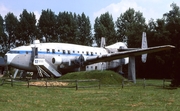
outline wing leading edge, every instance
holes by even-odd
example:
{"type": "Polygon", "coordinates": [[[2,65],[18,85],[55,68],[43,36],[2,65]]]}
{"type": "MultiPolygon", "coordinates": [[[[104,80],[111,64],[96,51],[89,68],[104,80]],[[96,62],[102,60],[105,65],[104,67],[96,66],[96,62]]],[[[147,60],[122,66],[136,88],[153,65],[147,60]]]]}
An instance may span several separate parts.
{"type": "Polygon", "coordinates": [[[88,65],[100,62],[105,62],[114,60],[123,58],[132,56],[136,56],[148,53],[152,53],[161,51],[165,50],[169,50],[176,47],[172,46],[173,45],[162,45],[164,46],[148,47],[150,48],[138,49],[132,50],[119,52],[113,53],[108,54],[99,56],[92,58],[87,58],[84,64],[87,65],[88,65]]]}

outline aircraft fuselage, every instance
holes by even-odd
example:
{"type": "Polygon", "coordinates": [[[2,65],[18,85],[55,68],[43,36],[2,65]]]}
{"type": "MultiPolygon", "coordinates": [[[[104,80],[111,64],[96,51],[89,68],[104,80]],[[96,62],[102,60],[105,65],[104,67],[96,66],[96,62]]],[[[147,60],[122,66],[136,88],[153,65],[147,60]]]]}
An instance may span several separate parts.
{"type": "Polygon", "coordinates": [[[121,42],[110,46],[107,46],[107,48],[94,47],[78,45],[74,44],[60,43],[42,43],[36,42],[33,44],[31,44],[27,46],[21,46],[10,50],[6,55],[7,62],[9,65],[18,69],[35,72],[37,70],[33,63],[34,62],[34,58],[38,58],[45,59],[47,63],[53,67],[55,69],[61,72],[68,72],[75,71],[79,70],[80,66],[86,68],[83,70],[95,70],[110,69],[115,68],[123,64],[127,64],[128,62],[128,58],[102,62],[91,64],[89,64],[85,66],[83,65],[83,61],[86,61],[87,58],[95,58],[112,53],[117,52],[118,47],[122,47],[127,48],[125,44],[121,42]]]}

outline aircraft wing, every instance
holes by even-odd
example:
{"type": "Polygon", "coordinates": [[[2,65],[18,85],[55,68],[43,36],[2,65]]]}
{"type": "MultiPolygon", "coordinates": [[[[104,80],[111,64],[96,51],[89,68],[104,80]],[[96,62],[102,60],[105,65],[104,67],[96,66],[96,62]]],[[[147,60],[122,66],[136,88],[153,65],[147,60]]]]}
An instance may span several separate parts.
{"type": "Polygon", "coordinates": [[[159,52],[159,51],[168,50],[176,47],[172,46],[173,45],[164,45],[162,46],[150,47],[148,48],[138,49],[126,51],[119,52],[113,53],[108,54],[95,57],[87,58],[85,62],[83,63],[86,65],[88,65],[100,62],[105,62],[109,61],[123,58],[132,56],[136,56],[148,53],[159,52]]]}

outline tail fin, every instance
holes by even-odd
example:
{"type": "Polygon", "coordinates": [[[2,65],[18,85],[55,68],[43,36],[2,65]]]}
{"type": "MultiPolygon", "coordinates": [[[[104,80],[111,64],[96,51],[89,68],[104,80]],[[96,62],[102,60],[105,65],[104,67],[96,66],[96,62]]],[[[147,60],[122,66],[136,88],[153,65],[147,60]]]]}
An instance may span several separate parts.
{"type": "MultiPolygon", "coordinates": [[[[148,48],[146,34],[146,32],[143,32],[142,35],[142,43],[141,48],[148,48]]],[[[147,54],[143,54],[141,58],[143,63],[145,63],[147,59],[147,54]]]]}
{"type": "Polygon", "coordinates": [[[106,46],[105,37],[101,37],[101,46],[99,46],[104,48],[106,46]]]}

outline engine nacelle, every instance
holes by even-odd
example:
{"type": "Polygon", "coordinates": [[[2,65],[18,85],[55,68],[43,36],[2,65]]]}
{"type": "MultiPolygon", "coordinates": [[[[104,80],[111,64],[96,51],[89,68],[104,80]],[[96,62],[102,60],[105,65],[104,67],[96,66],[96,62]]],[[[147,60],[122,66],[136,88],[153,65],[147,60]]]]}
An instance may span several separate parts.
{"type": "Polygon", "coordinates": [[[58,65],[62,63],[62,58],[60,56],[56,56],[52,58],[52,63],[58,65]]]}
{"type": "Polygon", "coordinates": [[[86,61],[87,57],[81,54],[81,55],[74,60],[74,63],[80,66],[83,66],[85,61],[86,61]]]}

